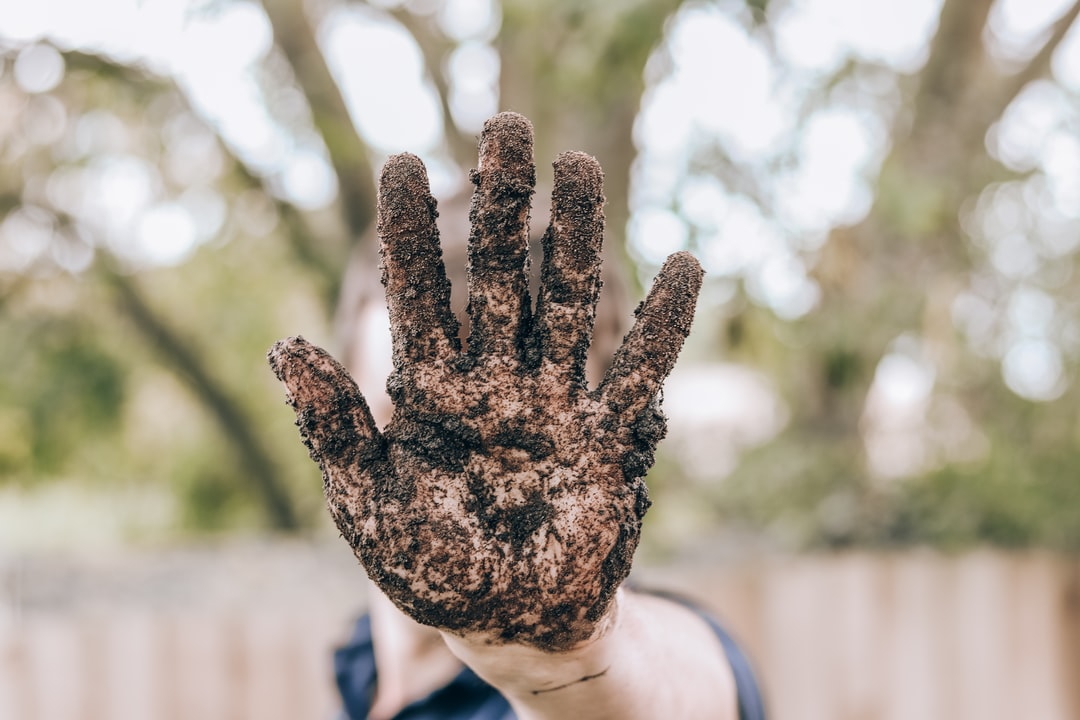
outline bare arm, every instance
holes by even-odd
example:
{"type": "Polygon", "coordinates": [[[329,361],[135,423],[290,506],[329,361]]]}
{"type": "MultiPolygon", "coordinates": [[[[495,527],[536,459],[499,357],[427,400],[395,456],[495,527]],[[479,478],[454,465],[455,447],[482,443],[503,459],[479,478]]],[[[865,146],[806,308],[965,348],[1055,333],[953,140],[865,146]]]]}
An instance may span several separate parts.
{"type": "Polygon", "coordinates": [[[682,717],[722,717],[733,695],[702,691],[731,684],[719,644],[699,619],[673,604],[621,593],[649,502],[643,479],[665,427],[655,400],[689,330],[702,273],[688,253],[674,254],[665,264],[602,384],[591,392],[584,384],[584,365],[598,296],[602,210],[602,174],[594,159],[580,153],[563,154],[556,162],[551,225],[545,237],[541,286],[535,311],[530,307],[526,278],[528,214],[534,179],[531,127],[524,118],[507,112],[490,120],[482,134],[469,248],[469,307],[471,331],[466,351],[460,347],[435,225],[435,207],[422,163],[412,155],[392,156],[381,174],[378,221],[396,367],[387,385],[396,409],[390,423],[380,432],[349,373],[322,350],[294,337],[271,348],[270,363],[287,388],[304,440],[322,469],[330,512],[371,578],[405,614],[442,632],[452,650],[510,698],[523,717],[560,717],[572,703],[576,717],[635,717],[624,710],[668,698],[700,698],[682,717]]]}
{"type": "Polygon", "coordinates": [[[620,590],[611,626],[602,637],[565,652],[546,652],[520,645],[495,646],[445,633],[447,644],[456,655],[505,696],[521,720],[560,720],[566,718],[617,718],[621,720],[652,720],[669,717],[690,720],[737,720],[735,682],[719,641],[700,616],[681,606],[662,598],[620,590]]]}

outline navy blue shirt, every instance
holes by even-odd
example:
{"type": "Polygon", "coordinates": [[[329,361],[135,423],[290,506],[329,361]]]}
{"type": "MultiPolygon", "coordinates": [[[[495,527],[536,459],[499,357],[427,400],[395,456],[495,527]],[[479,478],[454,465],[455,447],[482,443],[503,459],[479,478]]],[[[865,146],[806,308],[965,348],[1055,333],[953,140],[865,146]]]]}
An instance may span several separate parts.
{"type": "MultiPolygon", "coordinates": [[[[466,667],[448,684],[429,695],[405,707],[395,716],[394,720],[517,720],[513,710],[499,692],[466,667]]],[[[337,683],[343,701],[346,717],[352,720],[366,720],[373,696],[377,677],[372,641],[370,619],[366,614],[357,621],[351,641],[335,653],[334,664],[337,683]]],[[[740,720],[765,720],[764,704],[752,669],[747,657],[733,639],[715,620],[695,606],[679,598],[663,595],[687,606],[702,616],[720,639],[732,668],[737,690],[740,720]]]]}

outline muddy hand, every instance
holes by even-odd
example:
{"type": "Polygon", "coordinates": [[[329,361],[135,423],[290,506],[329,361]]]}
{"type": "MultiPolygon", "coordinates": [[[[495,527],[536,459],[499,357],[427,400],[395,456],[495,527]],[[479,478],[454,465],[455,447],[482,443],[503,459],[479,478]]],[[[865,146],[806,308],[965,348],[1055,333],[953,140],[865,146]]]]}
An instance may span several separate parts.
{"type": "Polygon", "coordinates": [[[489,120],[481,137],[469,243],[469,308],[471,331],[466,351],[461,349],[435,223],[436,211],[422,162],[408,153],[390,158],[382,171],[378,203],[378,227],[393,340],[394,372],[387,383],[396,411],[381,433],[349,373],[324,351],[297,337],[280,341],[269,351],[270,364],[287,389],[303,438],[323,472],[325,492],[334,520],[373,580],[405,612],[422,623],[447,631],[554,650],[567,648],[593,635],[628,573],[648,500],[643,479],[666,427],[655,400],[689,330],[703,273],[689,253],[674,254],[664,265],[600,387],[588,391],[583,373],[600,285],[600,248],[603,226],[602,171],[594,159],[581,153],[565,153],[556,160],[551,224],[545,236],[541,285],[534,312],[530,306],[527,282],[527,224],[534,179],[531,125],[521,116],[505,112],[489,120]]]}

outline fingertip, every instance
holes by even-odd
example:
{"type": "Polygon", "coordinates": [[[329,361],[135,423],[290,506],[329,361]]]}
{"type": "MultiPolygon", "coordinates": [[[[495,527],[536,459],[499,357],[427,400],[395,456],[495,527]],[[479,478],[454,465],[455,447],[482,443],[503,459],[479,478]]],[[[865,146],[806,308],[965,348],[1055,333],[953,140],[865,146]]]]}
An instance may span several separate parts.
{"type": "Polygon", "coordinates": [[[382,169],[380,179],[384,180],[421,174],[426,182],[427,178],[426,167],[421,159],[413,153],[405,152],[391,155],[386,159],[382,169]]]}
{"type": "Polygon", "coordinates": [[[486,121],[480,137],[479,165],[481,172],[491,166],[523,171],[533,167],[533,127],[530,121],[520,114],[508,111],[499,113],[486,121]]]}
{"type": "Polygon", "coordinates": [[[599,162],[592,156],[580,151],[562,152],[553,163],[554,173],[554,182],[557,192],[561,189],[579,196],[602,197],[604,175],[599,162]]]}
{"type": "Polygon", "coordinates": [[[669,342],[674,343],[676,353],[690,330],[699,293],[703,282],[704,272],[696,257],[687,251],[680,251],[668,256],[655,279],[642,309],[642,315],[648,316],[647,324],[664,329],[659,331],[669,336],[669,342]]]}
{"type": "Polygon", "coordinates": [[[496,114],[485,121],[481,136],[481,140],[494,135],[511,135],[521,137],[526,135],[531,143],[533,132],[533,125],[525,116],[513,111],[504,111],[496,114]]]}
{"type": "Polygon", "coordinates": [[[408,230],[420,225],[429,224],[433,221],[435,204],[430,192],[429,180],[424,163],[416,155],[409,153],[402,153],[389,157],[384,164],[380,175],[378,197],[378,224],[381,232],[391,227],[395,230],[408,230]]]}
{"type": "Polygon", "coordinates": [[[668,256],[661,268],[655,281],[655,285],[671,287],[695,300],[703,283],[704,271],[700,263],[694,255],[687,251],[679,251],[668,256]]]}
{"type": "Polygon", "coordinates": [[[671,254],[666,259],[661,269],[661,273],[672,273],[694,275],[700,280],[704,276],[704,271],[700,263],[692,253],[686,250],[682,250],[671,254]]]}
{"type": "Polygon", "coordinates": [[[292,336],[276,341],[267,352],[267,359],[270,366],[274,373],[280,381],[285,381],[284,375],[288,362],[287,358],[295,353],[295,349],[311,345],[301,336],[292,336]]]}
{"type": "Polygon", "coordinates": [[[323,385],[332,385],[335,381],[347,379],[351,383],[351,376],[327,351],[307,341],[301,336],[291,336],[275,342],[267,354],[268,361],[277,378],[285,385],[291,399],[296,399],[301,395],[317,395],[323,385]]]}

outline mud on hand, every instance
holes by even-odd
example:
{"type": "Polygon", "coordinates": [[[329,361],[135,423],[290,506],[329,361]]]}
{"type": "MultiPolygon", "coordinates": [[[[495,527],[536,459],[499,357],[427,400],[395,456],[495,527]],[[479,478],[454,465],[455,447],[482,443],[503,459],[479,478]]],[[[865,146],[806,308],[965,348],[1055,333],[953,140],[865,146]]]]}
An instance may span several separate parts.
{"type": "Polygon", "coordinates": [[[643,479],[666,428],[655,399],[688,333],[703,274],[689,253],[677,253],[666,261],[601,385],[589,391],[583,373],[600,289],[600,252],[603,229],[602,171],[594,159],[582,153],[564,153],[555,162],[552,220],[543,240],[544,257],[535,309],[530,304],[527,281],[528,216],[535,178],[531,125],[520,115],[505,112],[489,120],[481,136],[468,250],[470,337],[462,349],[436,230],[436,207],[422,162],[409,153],[391,157],[382,170],[377,207],[383,276],[392,330],[394,371],[387,383],[395,409],[389,425],[380,432],[352,377],[329,354],[298,337],[281,340],[268,352],[272,369],[285,385],[305,444],[323,472],[325,494],[335,522],[368,573],[395,604],[417,621],[447,631],[557,651],[592,637],[629,569],[649,500],[643,479]]]}

